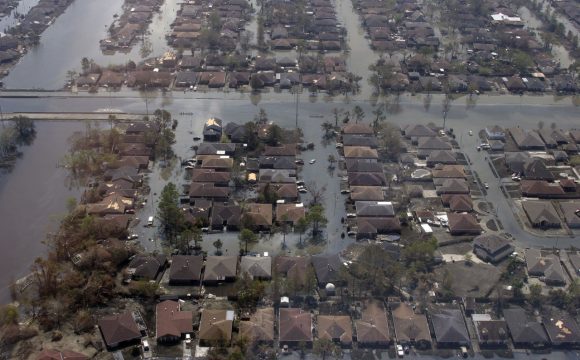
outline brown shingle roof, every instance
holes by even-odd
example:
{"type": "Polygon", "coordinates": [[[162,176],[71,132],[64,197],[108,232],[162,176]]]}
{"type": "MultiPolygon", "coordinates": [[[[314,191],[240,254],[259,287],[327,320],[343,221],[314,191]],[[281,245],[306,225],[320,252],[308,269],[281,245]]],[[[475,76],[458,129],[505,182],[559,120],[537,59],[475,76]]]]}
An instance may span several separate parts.
{"type": "Polygon", "coordinates": [[[312,332],[312,314],[301,309],[291,308],[280,308],[279,329],[279,342],[311,342],[313,337],[312,332]]]}
{"type": "Polygon", "coordinates": [[[362,318],[356,321],[355,324],[357,336],[357,341],[362,345],[367,345],[387,346],[390,342],[390,336],[388,326],[388,322],[385,310],[381,303],[377,301],[368,301],[362,311],[362,318]]]}
{"type": "Polygon", "coordinates": [[[175,301],[167,300],[156,305],[156,335],[157,339],[168,336],[175,337],[180,337],[184,334],[193,332],[193,313],[190,311],[181,311],[179,302],[175,301]]]}
{"type": "Polygon", "coordinates": [[[481,227],[477,221],[472,215],[463,213],[448,213],[448,220],[449,228],[451,233],[481,233],[481,227]]]}
{"type": "Polygon", "coordinates": [[[234,316],[233,310],[219,310],[203,309],[199,329],[199,337],[200,341],[225,341],[229,343],[231,339],[234,316]]]}
{"type": "Polygon", "coordinates": [[[352,324],[349,316],[341,316],[319,315],[317,317],[317,324],[318,338],[323,339],[327,339],[332,341],[337,340],[343,345],[350,345],[352,342],[352,324]]]}
{"type": "Polygon", "coordinates": [[[265,342],[273,342],[274,338],[274,308],[258,308],[252,315],[248,321],[240,321],[240,335],[252,341],[265,342]]]}
{"type": "Polygon", "coordinates": [[[121,314],[102,317],[98,322],[98,324],[104,339],[108,347],[114,347],[121,343],[135,340],[141,338],[141,334],[133,317],[131,312],[125,312],[121,314]]]}

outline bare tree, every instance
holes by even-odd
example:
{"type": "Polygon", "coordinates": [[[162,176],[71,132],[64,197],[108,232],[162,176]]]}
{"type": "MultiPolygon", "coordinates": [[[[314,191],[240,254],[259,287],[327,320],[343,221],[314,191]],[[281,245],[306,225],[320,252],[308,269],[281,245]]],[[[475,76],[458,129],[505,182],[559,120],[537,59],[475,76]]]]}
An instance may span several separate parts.
{"type": "Polygon", "coordinates": [[[312,205],[320,204],[324,201],[325,197],[326,186],[319,186],[316,182],[312,181],[307,184],[307,187],[312,199],[311,201],[312,205]]]}

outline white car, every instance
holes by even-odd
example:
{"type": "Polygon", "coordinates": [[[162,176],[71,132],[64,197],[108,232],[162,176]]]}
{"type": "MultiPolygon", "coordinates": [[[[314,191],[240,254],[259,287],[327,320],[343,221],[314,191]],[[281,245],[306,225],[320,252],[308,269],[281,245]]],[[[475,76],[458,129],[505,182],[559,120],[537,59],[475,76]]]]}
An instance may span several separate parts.
{"type": "Polygon", "coordinates": [[[316,159],[311,159],[309,162],[310,164],[314,164],[316,161],[316,159]]]}
{"type": "Polygon", "coordinates": [[[396,345],[396,348],[397,356],[402,358],[403,356],[404,358],[404,350],[402,346],[403,345],[396,345]]]}
{"type": "Polygon", "coordinates": [[[473,135],[473,131],[471,130],[470,129],[468,133],[471,137],[473,135]]]}

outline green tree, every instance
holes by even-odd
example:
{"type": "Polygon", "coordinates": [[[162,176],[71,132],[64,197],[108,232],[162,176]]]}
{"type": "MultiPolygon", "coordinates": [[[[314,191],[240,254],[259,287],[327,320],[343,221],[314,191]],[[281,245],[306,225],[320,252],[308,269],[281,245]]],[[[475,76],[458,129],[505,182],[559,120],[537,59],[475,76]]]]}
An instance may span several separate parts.
{"type": "Polygon", "coordinates": [[[331,138],[334,133],[332,133],[332,131],[334,128],[333,124],[331,122],[327,121],[326,121],[321,124],[321,127],[324,132],[324,137],[327,139],[331,138]]]}
{"type": "Polygon", "coordinates": [[[35,128],[35,124],[33,120],[27,117],[21,115],[12,119],[18,142],[22,142],[27,143],[35,136],[36,132],[35,128]]]}
{"type": "Polygon", "coordinates": [[[175,185],[171,182],[166,184],[161,193],[158,208],[158,213],[157,215],[160,221],[162,230],[170,242],[175,239],[177,234],[181,233],[184,225],[184,217],[183,213],[179,207],[179,194],[175,185]]]}
{"type": "Polygon", "coordinates": [[[306,216],[308,223],[311,224],[313,237],[317,237],[320,233],[322,227],[325,227],[328,221],[324,213],[324,209],[322,205],[318,204],[311,207],[308,212],[306,216]]]}
{"type": "Polygon", "coordinates": [[[329,356],[338,356],[342,353],[340,347],[329,339],[321,338],[317,338],[313,343],[313,352],[323,360],[324,360],[329,356]]]}
{"type": "Polygon", "coordinates": [[[223,246],[223,242],[219,238],[213,242],[213,245],[215,248],[216,249],[215,254],[219,256],[222,254],[222,250],[221,250],[223,246]]]}
{"type": "Polygon", "coordinates": [[[537,308],[541,307],[542,302],[543,298],[542,293],[542,286],[538,284],[533,284],[529,286],[528,302],[529,301],[531,305],[537,308]]]}
{"type": "Polygon", "coordinates": [[[245,229],[242,229],[238,236],[240,243],[244,245],[244,253],[247,254],[248,250],[248,243],[252,243],[257,242],[258,238],[256,234],[251,230],[247,228],[243,228],[245,229]]]}
{"type": "Polygon", "coordinates": [[[299,239],[299,243],[302,244],[302,237],[308,228],[309,224],[307,219],[305,218],[307,217],[301,217],[296,223],[294,229],[298,232],[300,236],[299,239]]]}
{"type": "Polygon", "coordinates": [[[362,108],[358,105],[357,105],[353,108],[353,112],[355,119],[355,123],[359,123],[358,122],[363,120],[365,116],[365,114],[362,108]]]}

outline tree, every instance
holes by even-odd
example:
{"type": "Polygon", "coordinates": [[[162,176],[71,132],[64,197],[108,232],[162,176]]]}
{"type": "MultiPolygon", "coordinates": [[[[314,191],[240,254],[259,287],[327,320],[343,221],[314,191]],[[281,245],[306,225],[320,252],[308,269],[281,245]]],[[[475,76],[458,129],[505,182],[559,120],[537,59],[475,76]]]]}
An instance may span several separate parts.
{"type": "Polygon", "coordinates": [[[300,236],[299,241],[300,244],[302,244],[302,236],[306,231],[308,228],[309,224],[307,219],[305,218],[307,217],[302,217],[296,222],[295,227],[295,231],[297,231],[298,232],[300,236]]]}
{"type": "Polygon", "coordinates": [[[216,249],[215,254],[219,256],[220,254],[221,256],[222,252],[221,250],[223,246],[223,242],[218,238],[217,240],[213,242],[213,245],[215,248],[216,249]]]}
{"type": "Polygon", "coordinates": [[[90,61],[87,57],[83,57],[81,60],[81,67],[84,74],[88,73],[90,69],[91,62],[90,61]]]}
{"type": "Polygon", "coordinates": [[[12,119],[14,126],[18,142],[29,143],[31,139],[33,139],[36,133],[34,120],[24,116],[18,116],[12,119]]]}
{"type": "Polygon", "coordinates": [[[238,280],[235,285],[236,292],[238,297],[236,302],[240,309],[244,311],[253,311],[256,307],[259,301],[264,297],[265,293],[265,285],[263,282],[256,280],[252,280],[246,271],[238,280]]]}
{"type": "Polygon", "coordinates": [[[247,254],[248,250],[248,243],[252,243],[257,242],[258,238],[256,234],[251,230],[247,228],[243,228],[238,236],[238,238],[241,244],[244,244],[245,248],[244,253],[247,254]]]}
{"type": "Polygon", "coordinates": [[[335,156],[333,154],[329,154],[328,157],[329,167],[330,169],[334,169],[334,165],[337,161],[335,156]]]}
{"type": "Polygon", "coordinates": [[[334,108],[333,108],[332,112],[333,112],[335,123],[335,127],[338,127],[338,123],[339,117],[343,110],[342,109],[334,108]]]}
{"type": "Polygon", "coordinates": [[[321,127],[324,132],[324,137],[327,139],[331,138],[334,133],[330,132],[334,129],[334,127],[331,122],[327,121],[326,121],[321,124],[321,127]]]}
{"type": "Polygon", "coordinates": [[[314,205],[319,204],[323,202],[325,197],[326,186],[320,186],[315,182],[308,182],[307,187],[308,190],[312,198],[311,200],[311,204],[314,205]]]}
{"type": "Polygon", "coordinates": [[[389,122],[385,122],[380,126],[379,137],[381,144],[384,148],[386,154],[388,158],[392,160],[396,160],[401,152],[402,146],[400,132],[398,128],[389,122]]]}
{"type": "Polygon", "coordinates": [[[544,121],[540,120],[537,125],[539,130],[542,130],[543,129],[545,125],[544,121]]]}
{"type": "Polygon", "coordinates": [[[192,238],[194,242],[194,250],[197,251],[201,249],[200,242],[204,241],[203,240],[202,232],[200,228],[199,230],[199,227],[193,227],[192,234],[192,238]]]}
{"type": "Polygon", "coordinates": [[[537,308],[541,307],[542,300],[543,298],[542,293],[542,289],[541,285],[537,284],[533,284],[529,286],[528,302],[529,301],[531,305],[537,308]]]}
{"type": "Polygon", "coordinates": [[[339,346],[330,340],[323,338],[317,338],[313,343],[313,350],[314,354],[318,355],[323,360],[325,360],[327,356],[338,356],[341,354],[341,350],[339,346]]]}
{"type": "Polygon", "coordinates": [[[318,204],[311,207],[308,212],[306,216],[308,223],[311,224],[313,237],[317,237],[320,232],[320,228],[325,226],[328,221],[324,213],[324,209],[322,205],[318,204]]]}
{"type": "Polygon", "coordinates": [[[356,105],[353,109],[353,114],[355,118],[355,123],[359,123],[358,122],[363,120],[365,116],[365,114],[362,108],[358,105],[356,105]]]}
{"type": "Polygon", "coordinates": [[[163,232],[169,240],[170,242],[175,239],[175,236],[181,232],[184,224],[184,217],[183,213],[179,207],[179,194],[175,185],[171,182],[165,185],[161,193],[158,208],[158,217],[160,221],[163,232]]]}
{"type": "Polygon", "coordinates": [[[279,144],[280,143],[283,136],[283,131],[280,126],[277,125],[277,124],[273,124],[269,127],[268,131],[268,135],[266,141],[267,144],[271,146],[275,146],[279,144]]]}
{"type": "Polygon", "coordinates": [[[386,116],[384,112],[385,108],[385,104],[380,104],[373,109],[372,113],[374,117],[372,124],[373,131],[376,136],[380,128],[381,123],[385,121],[386,120],[386,116]]]}

